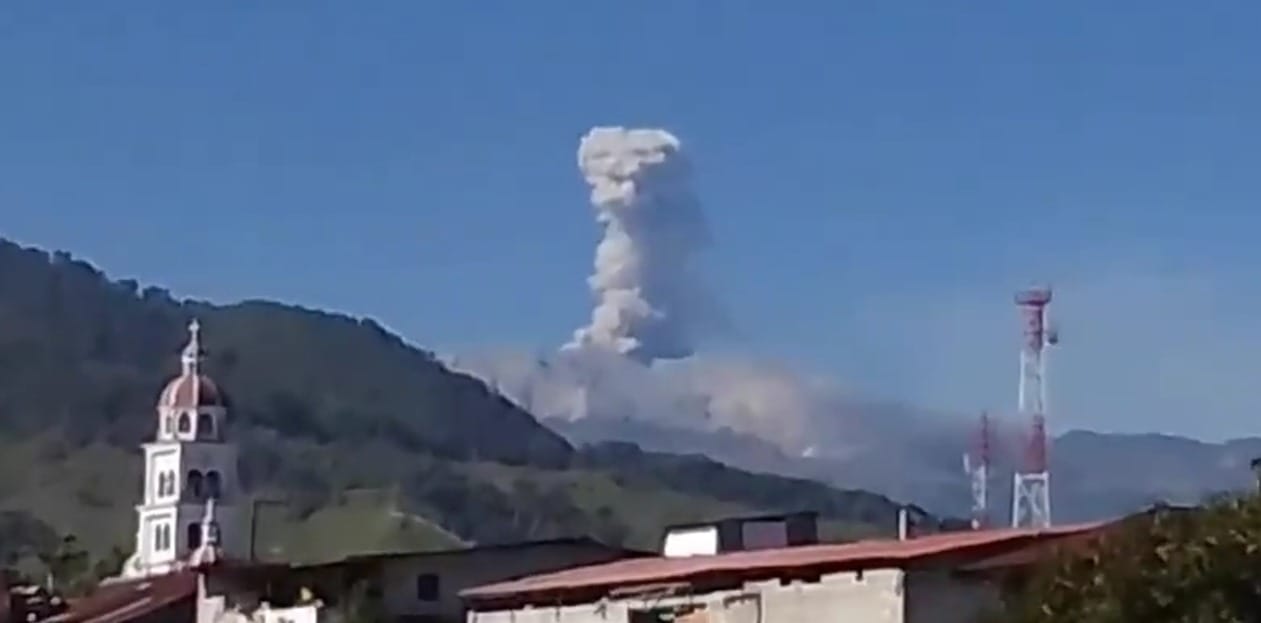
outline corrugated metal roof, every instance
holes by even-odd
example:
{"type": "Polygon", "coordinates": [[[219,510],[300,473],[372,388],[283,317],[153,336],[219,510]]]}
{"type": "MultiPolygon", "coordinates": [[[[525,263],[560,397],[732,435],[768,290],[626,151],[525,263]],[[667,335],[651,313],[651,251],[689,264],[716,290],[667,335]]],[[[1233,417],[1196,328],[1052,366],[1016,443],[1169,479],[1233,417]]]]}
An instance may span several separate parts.
{"type": "Polygon", "coordinates": [[[562,548],[586,548],[592,550],[601,550],[628,557],[633,556],[649,556],[653,553],[612,546],[588,537],[568,537],[552,539],[469,546],[457,548],[353,554],[332,560],[299,565],[293,565],[293,569],[306,569],[366,564],[389,560],[417,558],[450,558],[494,552],[512,552],[533,549],[562,548]]]}
{"type": "Polygon", "coordinates": [[[888,566],[897,567],[936,557],[955,555],[982,557],[995,555],[1010,547],[1020,547],[1034,542],[1055,539],[1096,529],[1105,524],[1094,523],[1056,527],[1044,530],[1014,529],[944,533],[903,540],[872,540],[841,544],[814,545],[680,558],[634,558],[603,564],[576,568],[473,588],[462,592],[461,596],[474,603],[518,599],[528,596],[532,598],[560,597],[570,593],[667,582],[692,582],[726,576],[747,579],[769,578],[790,570],[821,572],[888,566]]]}
{"type": "Polygon", "coordinates": [[[67,611],[51,619],[49,623],[121,623],[136,619],[182,600],[195,598],[197,590],[197,573],[193,571],[183,571],[154,577],[106,584],[99,587],[89,595],[81,599],[71,601],[67,611]]]}

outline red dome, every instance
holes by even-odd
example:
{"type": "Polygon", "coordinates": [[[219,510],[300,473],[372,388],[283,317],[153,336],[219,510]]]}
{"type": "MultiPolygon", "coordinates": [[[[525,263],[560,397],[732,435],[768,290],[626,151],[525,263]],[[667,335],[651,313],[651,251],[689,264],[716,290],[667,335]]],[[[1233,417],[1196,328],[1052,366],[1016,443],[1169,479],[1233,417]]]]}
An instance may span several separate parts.
{"type": "Polygon", "coordinates": [[[226,407],[225,398],[214,381],[205,375],[197,374],[184,374],[170,381],[159,396],[159,407],[177,408],[218,407],[226,407]]]}

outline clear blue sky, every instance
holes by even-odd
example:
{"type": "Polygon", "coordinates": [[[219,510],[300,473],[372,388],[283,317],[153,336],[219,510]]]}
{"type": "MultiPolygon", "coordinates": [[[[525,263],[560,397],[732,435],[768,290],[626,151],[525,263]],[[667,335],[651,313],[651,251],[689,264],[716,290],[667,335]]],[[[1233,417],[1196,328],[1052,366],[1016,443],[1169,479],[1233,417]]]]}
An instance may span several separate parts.
{"type": "Polygon", "coordinates": [[[739,331],[714,350],[770,357],[841,378],[862,391],[963,411],[1014,403],[1016,326],[1009,292],[1030,279],[1055,280],[1065,338],[1053,369],[1055,425],[1222,436],[1260,433],[1256,357],[1261,341],[1257,199],[1261,173],[1261,5],[1254,3],[1123,2],[987,3],[947,10],[942,2],[550,2],[9,2],[0,7],[0,234],[40,246],[70,249],[112,273],[218,301],[262,296],[374,316],[418,343],[446,351],[506,345],[542,348],[561,343],[590,313],[586,286],[596,233],[575,161],[576,140],[594,124],[652,125],[676,132],[697,162],[697,187],[716,235],[705,268],[739,331]]]}

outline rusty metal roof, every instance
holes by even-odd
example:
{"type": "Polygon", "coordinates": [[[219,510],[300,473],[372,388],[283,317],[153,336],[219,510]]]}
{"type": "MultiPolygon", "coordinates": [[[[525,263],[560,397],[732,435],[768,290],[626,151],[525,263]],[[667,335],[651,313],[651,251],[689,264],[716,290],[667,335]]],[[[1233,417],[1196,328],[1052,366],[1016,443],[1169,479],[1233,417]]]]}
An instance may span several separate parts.
{"type": "Polygon", "coordinates": [[[693,583],[723,579],[755,580],[776,577],[787,572],[818,573],[880,567],[902,567],[931,559],[958,557],[974,560],[996,555],[1012,549],[1094,530],[1106,524],[1092,523],[1055,527],[1043,530],[1011,529],[942,533],[904,540],[869,540],[850,543],[814,545],[678,558],[651,557],[626,559],[609,563],[575,568],[472,588],[462,592],[461,596],[473,603],[561,598],[576,593],[588,594],[615,588],[671,582],[693,583]]]}
{"type": "Polygon", "coordinates": [[[176,603],[182,600],[195,598],[197,591],[197,573],[193,571],[183,571],[154,577],[103,584],[86,597],[70,601],[68,611],[50,619],[49,623],[121,623],[133,620],[176,603]]]}

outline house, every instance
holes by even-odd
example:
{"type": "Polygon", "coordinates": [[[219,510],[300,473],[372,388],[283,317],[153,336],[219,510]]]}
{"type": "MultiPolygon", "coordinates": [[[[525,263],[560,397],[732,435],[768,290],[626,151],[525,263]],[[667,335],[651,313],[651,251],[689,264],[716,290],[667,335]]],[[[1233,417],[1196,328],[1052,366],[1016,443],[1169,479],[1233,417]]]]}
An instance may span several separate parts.
{"type": "Polygon", "coordinates": [[[428,552],[394,553],[354,556],[330,563],[293,568],[290,572],[293,580],[311,587],[320,595],[329,600],[330,607],[337,607],[359,591],[366,591],[369,599],[376,601],[383,617],[389,620],[419,623],[463,621],[465,613],[459,591],[479,585],[530,575],[641,556],[645,553],[608,546],[586,538],[571,538],[428,552]]]}
{"type": "Polygon", "coordinates": [[[643,557],[549,573],[464,590],[469,623],[656,623],[666,621],[697,623],[712,621],[762,623],[826,621],[840,612],[847,620],[895,623],[960,623],[972,621],[997,601],[999,589],[993,575],[1003,564],[985,566],[986,561],[1022,552],[1010,565],[1045,556],[1050,546],[1063,539],[1093,533],[1102,523],[1036,530],[1016,529],[943,533],[898,540],[873,540],[842,544],[819,544],[696,555],[643,557]]]}

